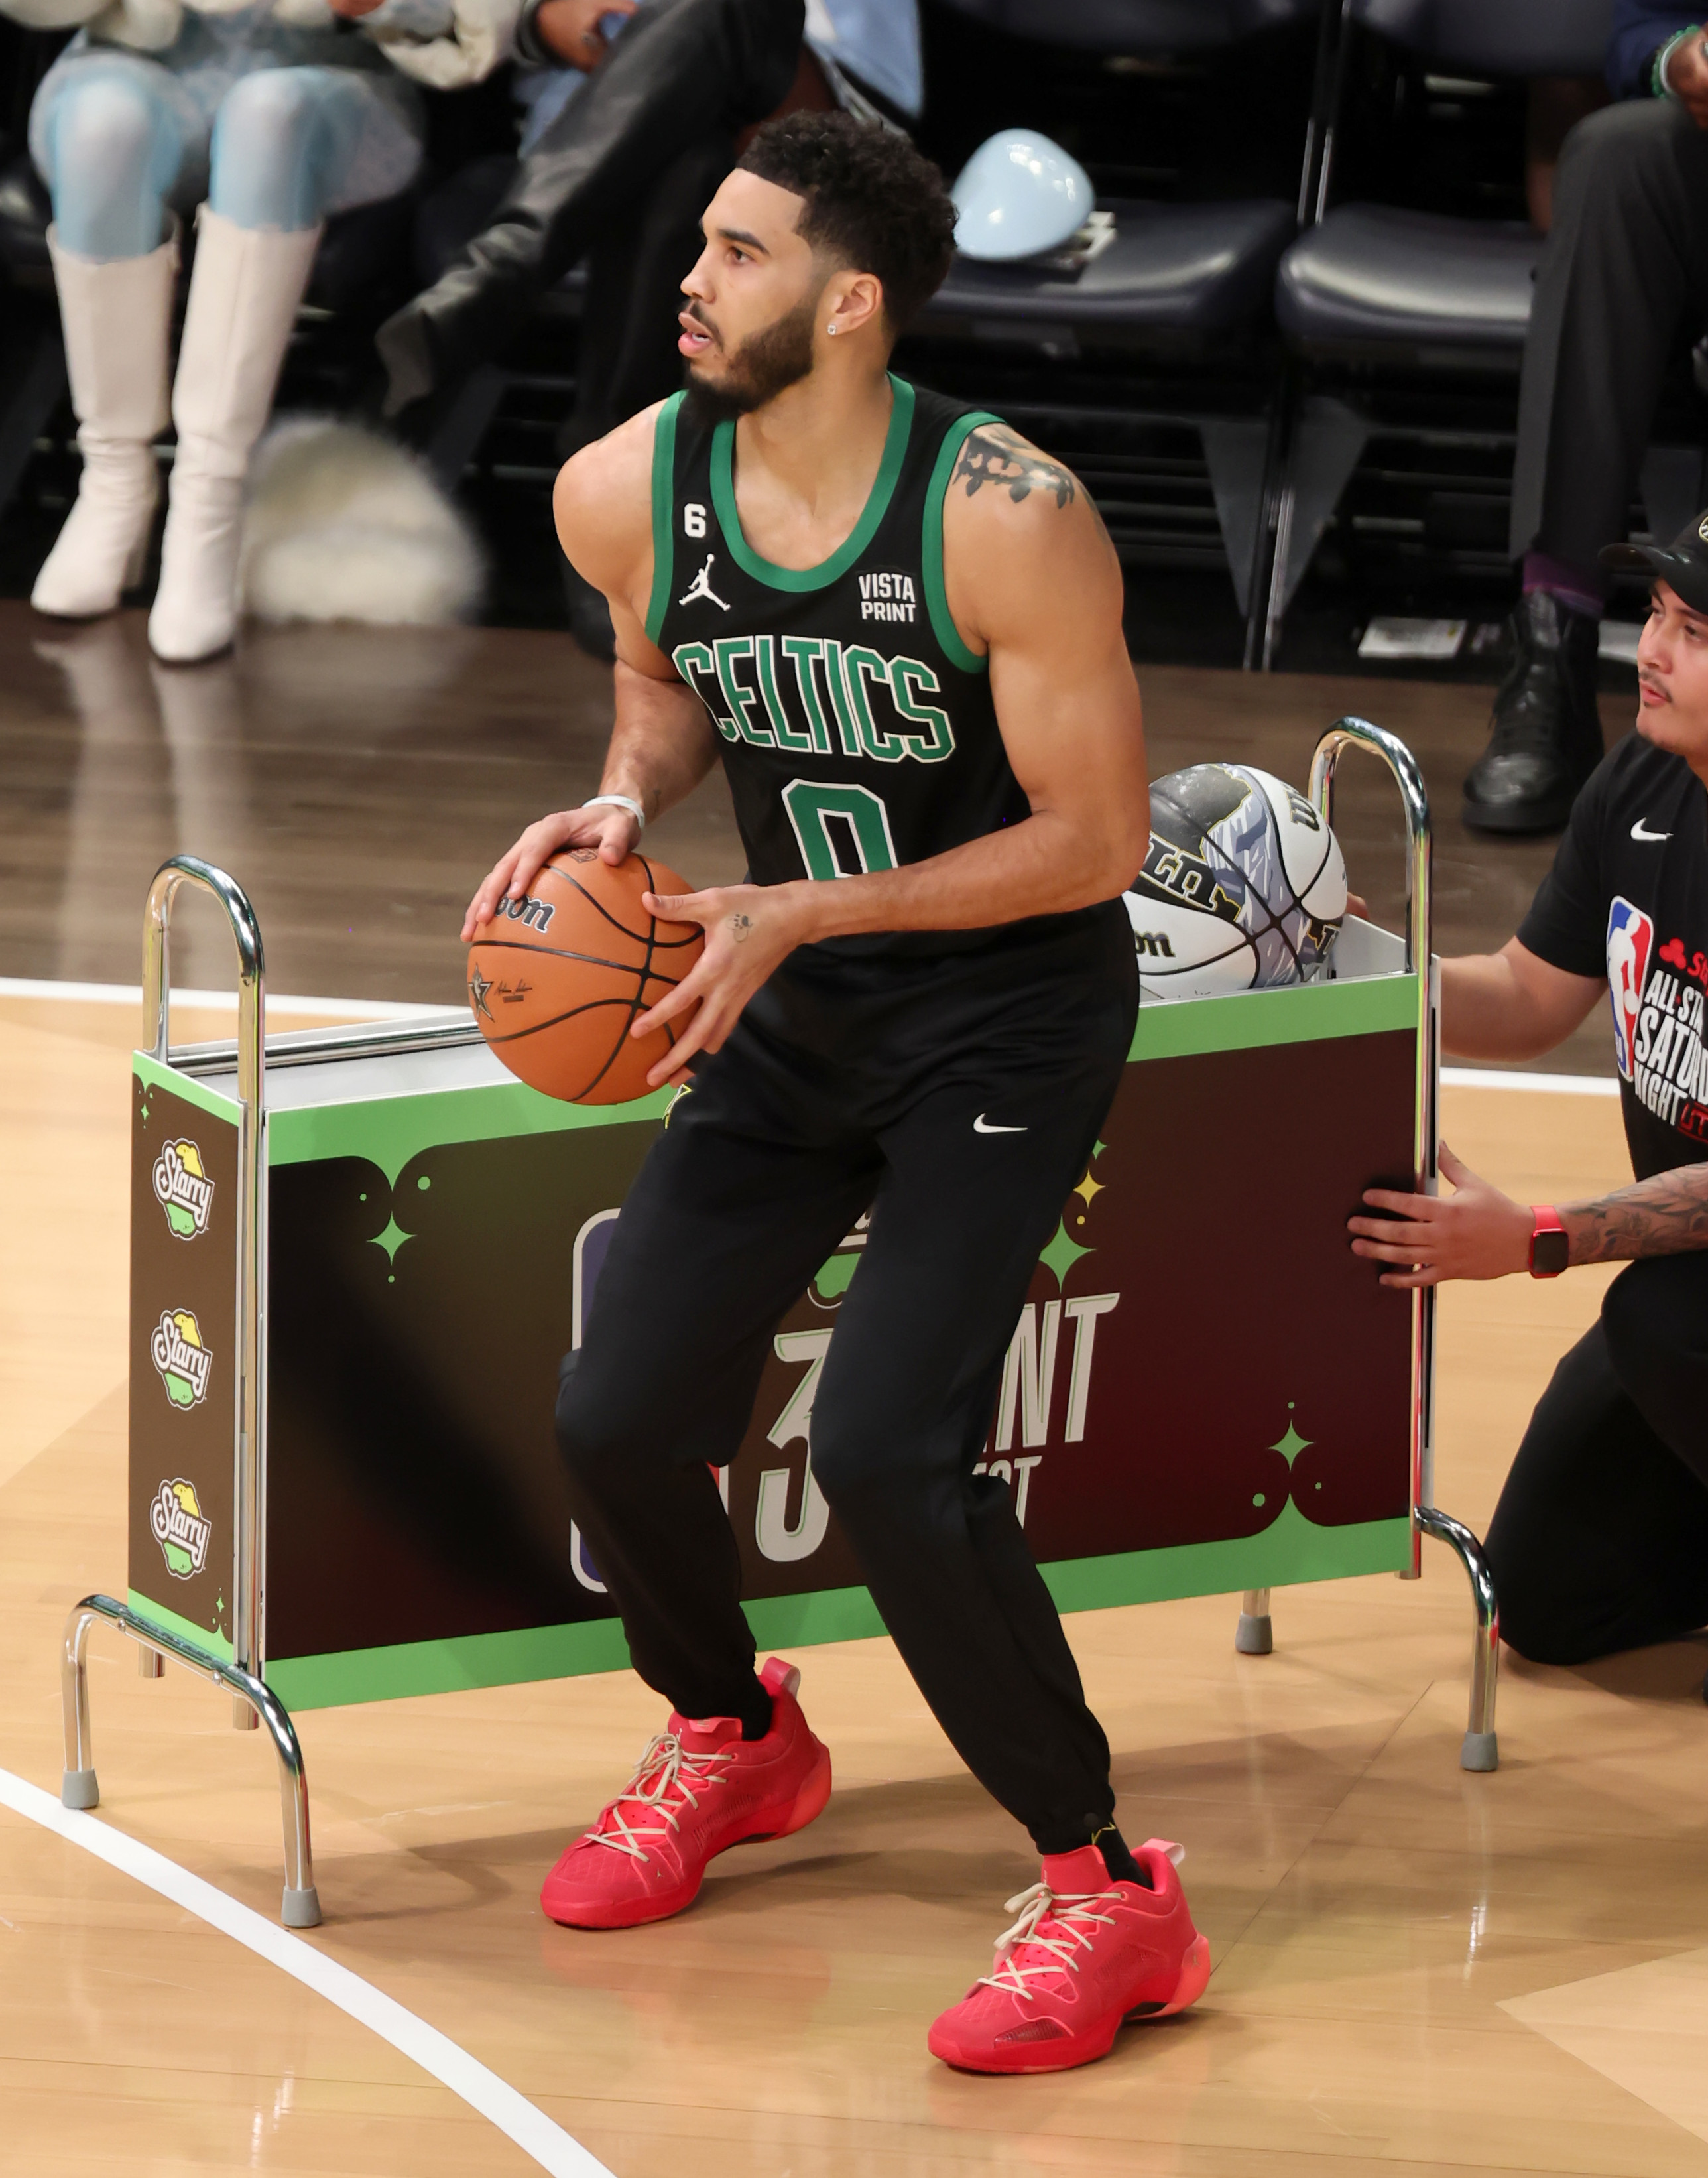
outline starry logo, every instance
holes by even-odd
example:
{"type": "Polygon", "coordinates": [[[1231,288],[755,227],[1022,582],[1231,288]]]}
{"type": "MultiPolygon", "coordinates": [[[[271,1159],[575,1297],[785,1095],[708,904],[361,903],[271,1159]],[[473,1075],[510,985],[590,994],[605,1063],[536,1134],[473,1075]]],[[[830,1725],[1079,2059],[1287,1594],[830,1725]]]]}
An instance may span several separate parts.
{"type": "Polygon", "coordinates": [[[165,1310],[150,1339],[150,1357],[172,1404],[186,1410],[199,1404],[205,1396],[213,1357],[204,1343],[196,1316],[190,1310],[165,1310]]]}
{"type": "Polygon", "coordinates": [[[203,1517],[194,1486],[186,1479],[163,1480],[150,1508],[150,1529],[161,1548],[168,1569],[174,1578],[188,1580],[203,1570],[211,1533],[211,1522],[203,1517]]]}
{"type": "Polygon", "coordinates": [[[165,1143],[152,1168],[152,1188],[164,1211],[170,1229],[176,1236],[188,1241],[206,1230],[215,1192],[214,1183],[207,1178],[198,1145],[188,1139],[165,1143]]]}
{"type": "Polygon", "coordinates": [[[487,1000],[495,986],[483,976],[478,965],[471,965],[468,988],[471,1008],[477,1018],[483,1016],[488,1020],[496,1020],[487,1000]]]}

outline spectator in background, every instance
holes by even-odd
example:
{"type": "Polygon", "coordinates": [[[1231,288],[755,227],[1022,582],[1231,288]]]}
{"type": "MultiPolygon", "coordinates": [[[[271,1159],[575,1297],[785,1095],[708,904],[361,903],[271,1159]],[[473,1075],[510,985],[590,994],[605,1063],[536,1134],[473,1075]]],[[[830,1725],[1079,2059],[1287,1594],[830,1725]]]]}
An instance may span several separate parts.
{"type": "MultiPolygon", "coordinates": [[[[731,162],[739,134],[780,109],[842,106],[874,121],[912,119],[923,103],[916,0],[527,0],[517,35],[518,56],[537,71],[521,86],[529,111],[516,167],[488,163],[484,194],[428,205],[426,218],[462,222],[456,257],[432,286],[383,325],[376,341],[390,380],[385,410],[418,436],[477,365],[493,358],[532,315],[542,293],[585,257],[590,271],[573,414],[561,441],[566,457],[678,386],[681,365],[675,347],[680,278],[700,252],[699,216],[731,162]]],[[[587,648],[612,654],[604,600],[568,571],[571,626],[587,648]]]]}
{"type": "Polygon", "coordinates": [[[1522,565],[1522,599],[1513,621],[1515,659],[1495,699],[1490,744],[1465,780],[1465,820],[1476,829],[1505,834],[1558,831],[1602,752],[1596,694],[1598,632],[1607,582],[1597,561],[1602,548],[1622,539],[1667,360],[1687,313],[1708,303],[1708,57],[1703,29],[1686,9],[1643,0],[1614,0],[1607,80],[1618,102],[1583,120],[1567,137],[1553,183],[1551,225],[1541,259],[1523,366],[1510,548],[1522,565]]]}
{"type": "Polygon", "coordinates": [[[85,619],[112,610],[141,572],[161,486],[152,443],[171,418],[177,429],[158,588],[148,624],[150,646],[163,660],[189,665],[226,648],[234,634],[244,483],[328,216],[401,193],[420,166],[423,118],[416,83],[447,90],[478,81],[507,56],[519,0],[0,0],[0,12],[34,29],[83,25],[43,77],[30,111],[30,152],[52,195],[49,240],[83,466],[76,501],[35,583],[31,601],[46,615],[85,619]],[[174,370],[172,350],[182,220],[195,215],[196,252],[174,370]]]}

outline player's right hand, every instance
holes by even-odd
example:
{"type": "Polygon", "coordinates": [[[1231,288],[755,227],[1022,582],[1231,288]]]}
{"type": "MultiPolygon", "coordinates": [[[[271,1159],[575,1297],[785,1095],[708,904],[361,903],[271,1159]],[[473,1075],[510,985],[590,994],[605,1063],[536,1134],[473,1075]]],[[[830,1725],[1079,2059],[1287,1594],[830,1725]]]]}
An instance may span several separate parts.
{"type": "Polygon", "coordinates": [[[594,847],[603,861],[615,867],[624,862],[638,838],[640,828],[631,812],[608,805],[558,813],[532,824],[494,867],[472,899],[461,930],[462,943],[473,943],[480,928],[497,913],[501,900],[522,898],[549,857],[566,847],[594,847]]]}

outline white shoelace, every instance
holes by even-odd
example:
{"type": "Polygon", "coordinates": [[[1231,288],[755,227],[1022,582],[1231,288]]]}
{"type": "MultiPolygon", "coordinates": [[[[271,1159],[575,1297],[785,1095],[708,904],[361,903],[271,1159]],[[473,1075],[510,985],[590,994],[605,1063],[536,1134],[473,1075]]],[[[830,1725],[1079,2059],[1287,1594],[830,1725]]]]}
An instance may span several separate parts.
{"type": "Polygon", "coordinates": [[[1104,1901],[1117,1899],[1113,1890],[1093,1894],[1055,1894],[1043,1881],[1006,1902],[1005,1910],[1019,1917],[996,1940],[996,1962],[991,1974],[980,1978],[980,1983],[1027,2000],[1037,1994],[1028,1984],[1061,1972],[1078,1972],[1078,1951],[1089,1949],[1095,1941],[1094,1926],[1114,1926],[1114,1916],[1095,1910],[1104,1901]],[[1019,1965],[1012,1954],[1027,1945],[1050,1953],[1050,1961],[1027,1966],[1019,1965]],[[1061,1933],[1045,1936],[1038,1932],[1047,1920],[1061,1933]]]}
{"type": "Polygon", "coordinates": [[[656,1735],[645,1749],[625,1792],[605,1809],[598,1825],[585,1834],[588,1841],[604,1846],[644,1862],[651,1857],[642,1839],[660,1840],[678,1829],[683,1809],[699,1807],[695,1788],[704,1790],[723,1781],[718,1767],[733,1759],[727,1752],[685,1750],[676,1733],[667,1732],[656,1735]],[[661,1822],[636,1826],[630,1825],[622,1811],[625,1804],[636,1802],[662,1817],[661,1822]],[[674,1806],[664,1804],[674,1795],[674,1806]]]}

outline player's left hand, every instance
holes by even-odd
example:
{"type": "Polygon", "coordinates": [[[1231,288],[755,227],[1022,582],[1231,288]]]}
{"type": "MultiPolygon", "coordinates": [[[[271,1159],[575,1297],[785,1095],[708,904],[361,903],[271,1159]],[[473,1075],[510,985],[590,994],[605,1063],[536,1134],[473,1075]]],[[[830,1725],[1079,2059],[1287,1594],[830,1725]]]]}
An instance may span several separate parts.
{"type": "Polygon", "coordinates": [[[674,896],[642,895],[647,911],[666,922],[699,922],[706,932],[705,949],[693,969],[671,993],[633,1023],[630,1035],[642,1037],[669,1021],[691,1014],[667,1057],[651,1070],[647,1079],[654,1089],[684,1077],[696,1053],[716,1053],[728,1038],[747,1002],[806,934],[793,898],[795,887],[744,884],[674,896]]]}
{"type": "Polygon", "coordinates": [[[1434,1197],[1378,1189],[1367,1190],[1361,1199],[1372,1209],[1397,1213],[1389,1217],[1355,1217],[1348,1221],[1355,1255],[1404,1267],[1383,1272],[1378,1282],[1385,1287],[1405,1289],[1432,1285],[1450,1278],[1486,1280],[1527,1271],[1533,1219],[1531,1209],[1509,1199],[1462,1163],[1443,1141],[1440,1152],[1440,1170],[1455,1190],[1450,1196],[1434,1197]]]}

